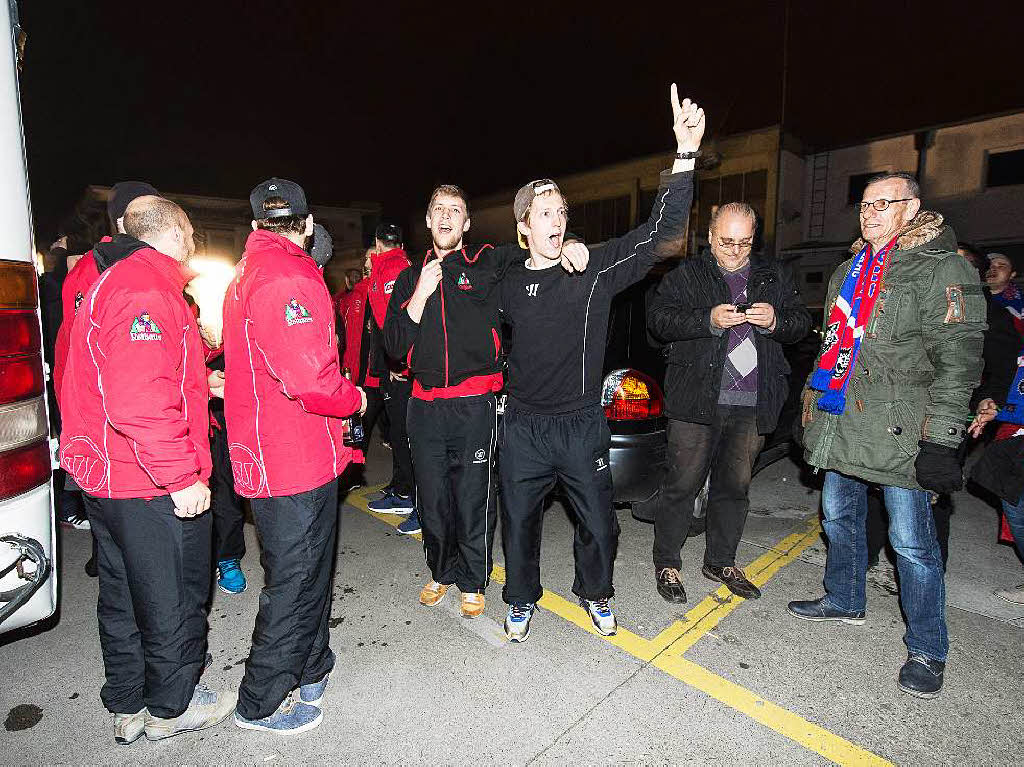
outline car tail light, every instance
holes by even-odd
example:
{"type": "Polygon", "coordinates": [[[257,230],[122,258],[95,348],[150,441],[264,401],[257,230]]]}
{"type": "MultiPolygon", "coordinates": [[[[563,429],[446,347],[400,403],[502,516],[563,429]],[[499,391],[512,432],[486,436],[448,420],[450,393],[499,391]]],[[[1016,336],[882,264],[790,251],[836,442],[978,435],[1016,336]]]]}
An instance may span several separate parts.
{"type": "Polygon", "coordinates": [[[40,333],[37,306],[36,273],[31,263],[0,260],[0,500],[19,495],[47,482],[50,476],[51,464],[46,407],[42,397],[45,385],[42,363],[40,333]]]}
{"type": "Polygon", "coordinates": [[[634,369],[621,369],[610,372],[603,382],[602,403],[607,418],[611,420],[642,420],[662,416],[664,404],[663,396],[659,386],[652,378],[634,369]]]}

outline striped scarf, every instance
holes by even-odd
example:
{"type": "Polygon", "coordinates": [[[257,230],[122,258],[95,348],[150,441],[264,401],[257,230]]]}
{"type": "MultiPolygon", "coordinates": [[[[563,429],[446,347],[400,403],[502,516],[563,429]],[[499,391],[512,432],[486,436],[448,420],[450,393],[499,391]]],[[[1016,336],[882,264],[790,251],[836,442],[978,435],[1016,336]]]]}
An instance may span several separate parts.
{"type": "Polygon", "coordinates": [[[866,324],[871,315],[879,293],[888,255],[896,242],[895,237],[876,254],[872,254],[870,245],[866,244],[854,259],[842,285],[829,316],[818,366],[811,379],[810,388],[824,393],[816,404],[819,410],[834,414],[843,414],[846,404],[846,392],[859,350],[866,324]]]}

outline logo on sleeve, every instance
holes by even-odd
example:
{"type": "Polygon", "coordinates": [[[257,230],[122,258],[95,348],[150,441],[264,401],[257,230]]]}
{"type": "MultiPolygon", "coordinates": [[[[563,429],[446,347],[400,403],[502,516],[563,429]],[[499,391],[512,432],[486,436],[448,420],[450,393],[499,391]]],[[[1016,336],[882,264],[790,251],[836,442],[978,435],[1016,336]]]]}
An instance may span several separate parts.
{"type": "Polygon", "coordinates": [[[309,311],[296,300],[292,298],[285,307],[285,319],[288,326],[300,324],[311,323],[313,319],[309,311]]]}
{"type": "Polygon", "coordinates": [[[458,280],[457,284],[459,289],[465,291],[472,290],[473,287],[464,271],[462,272],[458,280]]]}
{"type": "Polygon", "coordinates": [[[385,283],[383,290],[384,294],[389,295],[393,292],[394,285],[396,280],[392,280],[385,283]]]}
{"type": "Polygon", "coordinates": [[[82,291],[77,291],[75,295],[74,310],[76,317],[78,309],[84,298],[82,291]]]}
{"type": "Polygon", "coordinates": [[[130,337],[132,341],[158,341],[162,340],[162,331],[157,324],[150,316],[147,310],[142,310],[139,315],[134,319],[130,329],[130,337]]]}

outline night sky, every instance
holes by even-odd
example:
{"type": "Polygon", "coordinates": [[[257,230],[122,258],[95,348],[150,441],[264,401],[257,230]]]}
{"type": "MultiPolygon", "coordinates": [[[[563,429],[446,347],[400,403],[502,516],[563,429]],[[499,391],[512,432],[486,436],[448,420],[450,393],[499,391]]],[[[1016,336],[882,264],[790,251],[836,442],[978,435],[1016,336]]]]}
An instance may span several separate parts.
{"type": "MultiPolygon", "coordinates": [[[[706,107],[711,135],[739,132],[779,122],[782,89],[784,10],[783,2],[572,3],[568,2],[402,3],[277,2],[221,0],[202,3],[21,0],[21,23],[29,38],[21,84],[33,200],[41,246],[87,185],[142,178],[169,192],[245,197],[255,183],[274,174],[300,181],[314,205],[376,199],[403,224],[439,181],[459,183],[472,198],[540,176],[554,176],[673,148],[667,94],[671,80],[706,107]]],[[[809,146],[835,146],[882,134],[1024,107],[1019,16],[1008,12],[1017,3],[823,2],[791,0],[786,127],[809,146]]]]}

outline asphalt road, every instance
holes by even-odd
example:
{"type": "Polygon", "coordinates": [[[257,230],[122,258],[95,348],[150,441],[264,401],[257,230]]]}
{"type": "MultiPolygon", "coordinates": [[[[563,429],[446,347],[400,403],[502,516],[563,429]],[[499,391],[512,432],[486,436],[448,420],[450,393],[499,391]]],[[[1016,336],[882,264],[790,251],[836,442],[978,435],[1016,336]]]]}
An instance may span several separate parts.
{"type": "MultiPolygon", "coordinates": [[[[820,492],[795,464],[782,460],[755,478],[751,513],[737,560],[765,591],[762,600],[744,602],[700,575],[703,538],[691,539],[682,553],[689,604],[669,606],[655,594],[650,559],[652,528],[621,511],[622,534],[616,568],[618,636],[599,638],[572,596],[571,525],[558,503],[546,515],[542,567],[546,594],[527,643],[514,646],[503,639],[500,565],[487,592],[487,613],[472,622],[459,617],[457,591],[437,608],[420,607],[416,598],[427,573],[419,540],[394,532],[398,517],[379,518],[365,512],[367,489],[352,494],[343,508],[331,636],[339,662],[327,692],[325,722],[318,730],[291,738],[242,731],[231,724],[157,743],[113,744],[109,717],[98,700],[102,671],[95,618],[96,582],[81,571],[89,549],[88,534],[63,531],[61,620],[50,630],[0,645],[0,716],[7,716],[0,757],[3,764],[561,764],[567,763],[680,764],[1019,764],[1020,723],[1024,702],[1024,612],[991,596],[992,589],[1024,581],[1021,565],[1010,548],[995,544],[997,517],[987,505],[963,492],[956,497],[948,579],[950,654],[943,696],[927,702],[898,692],[894,679],[905,656],[901,616],[890,562],[869,573],[868,620],[863,627],[812,624],[792,619],[785,611],[787,600],[820,596],[824,557],[817,519],[820,492]]],[[[210,649],[216,659],[205,678],[213,686],[237,686],[248,649],[262,577],[254,528],[245,527],[249,551],[242,563],[251,585],[243,595],[215,594],[210,616],[210,649]]],[[[380,449],[371,456],[370,479],[383,482],[390,457],[380,449]]]]}

